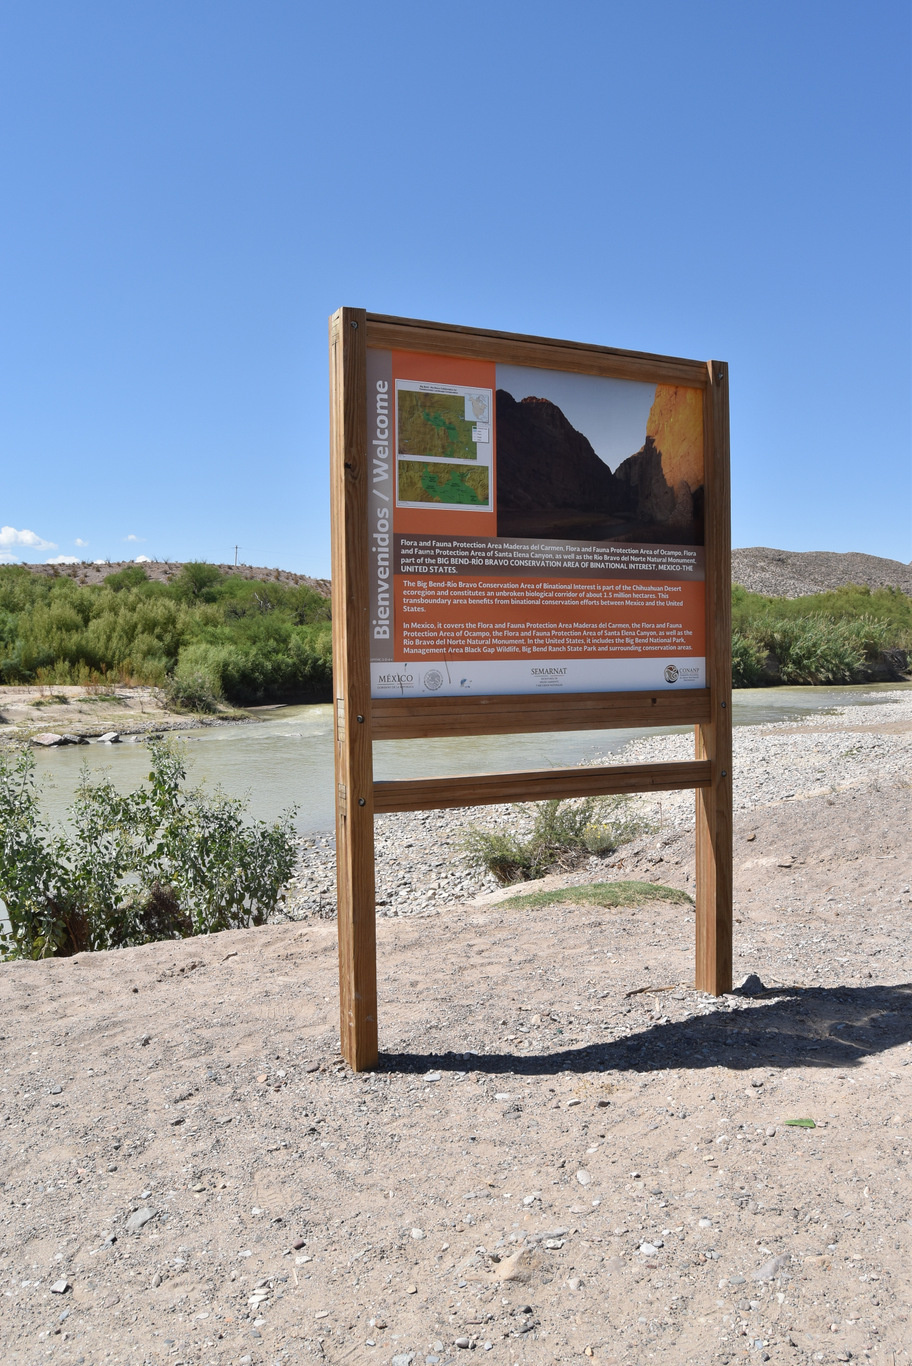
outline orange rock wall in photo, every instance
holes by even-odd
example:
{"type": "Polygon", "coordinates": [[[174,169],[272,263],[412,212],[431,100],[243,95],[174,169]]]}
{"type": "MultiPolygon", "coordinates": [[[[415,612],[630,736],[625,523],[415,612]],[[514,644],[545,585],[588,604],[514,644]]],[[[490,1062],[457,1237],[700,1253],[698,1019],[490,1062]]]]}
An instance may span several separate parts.
{"type": "Polygon", "coordinates": [[[675,489],[682,480],[686,482],[692,491],[703,485],[704,479],[703,456],[703,395],[701,390],[682,386],[657,385],[653,404],[648,418],[646,435],[651,438],[662,455],[662,469],[668,484],[675,489]]]}

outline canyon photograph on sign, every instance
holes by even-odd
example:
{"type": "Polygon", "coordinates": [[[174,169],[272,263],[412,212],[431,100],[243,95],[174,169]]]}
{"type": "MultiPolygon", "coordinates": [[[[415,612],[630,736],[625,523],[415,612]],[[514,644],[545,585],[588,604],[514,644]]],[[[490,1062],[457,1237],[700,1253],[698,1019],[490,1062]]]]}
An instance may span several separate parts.
{"type": "Polygon", "coordinates": [[[586,376],[514,366],[498,366],[496,406],[498,536],[700,545],[703,541],[703,434],[702,391],[692,388],[586,376]]]}

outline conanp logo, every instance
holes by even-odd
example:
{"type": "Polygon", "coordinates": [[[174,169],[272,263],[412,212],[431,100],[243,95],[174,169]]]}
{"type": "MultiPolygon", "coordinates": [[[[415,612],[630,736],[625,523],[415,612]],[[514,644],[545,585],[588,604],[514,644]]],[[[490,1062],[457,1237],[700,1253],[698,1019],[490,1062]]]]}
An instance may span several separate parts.
{"type": "Polygon", "coordinates": [[[679,677],[679,668],[673,664],[670,664],[664,668],[664,679],[670,684],[677,682],[679,677]]]}

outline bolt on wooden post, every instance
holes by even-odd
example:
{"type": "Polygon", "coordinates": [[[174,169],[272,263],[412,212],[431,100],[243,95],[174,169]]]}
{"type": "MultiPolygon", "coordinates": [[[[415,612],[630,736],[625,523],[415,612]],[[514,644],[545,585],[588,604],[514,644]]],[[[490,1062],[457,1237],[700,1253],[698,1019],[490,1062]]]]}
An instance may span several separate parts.
{"type": "Polygon", "coordinates": [[[729,477],[727,370],[721,362],[703,362],[342,309],[330,319],[332,564],[340,1026],[342,1054],[356,1071],[372,1067],[378,1059],[374,841],[374,814],[691,788],[696,792],[696,986],[717,995],[731,988],[732,849],[729,477]],[[694,760],[374,782],[372,740],[495,735],[689,724],[696,729],[694,760]]]}

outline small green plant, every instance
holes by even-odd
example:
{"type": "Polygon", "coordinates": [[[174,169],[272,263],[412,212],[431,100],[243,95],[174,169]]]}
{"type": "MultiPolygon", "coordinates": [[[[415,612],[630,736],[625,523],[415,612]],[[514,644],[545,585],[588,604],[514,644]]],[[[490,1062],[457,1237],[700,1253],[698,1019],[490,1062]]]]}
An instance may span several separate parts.
{"type": "Polygon", "coordinates": [[[531,824],[526,834],[470,827],[463,839],[463,850],[470,863],[486,869],[503,885],[540,878],[556,867],[572,867],[590,853],[607,854],[631,839],[644,828],[644,822],[633,813],[626,797],[552,800],[536,804],[514,806],[518,825],[531,824]]]}
{"type": "Polygon", "coordinates": [[[632,907],[658,900],[691,906],[694,902],[687,893],[667,886],[636,881],[619,881],[594,883],[550,891],[544,891],[515,895],[499,903],[505,908],[544,907],[555,905],[593,905],[605,908],[632,907]]]}
{"type": "Polygon", "coordinates": [[[92,780],[85,768],[63,832],[49,828],[40,814],[33,755],[25,750],[13,761],[0,756],[0,899],[5,904],[7,923],[0,932],[0,946],[6,958],[38,958],[126,946],[260,924],[277,908],[296,861],[292,810],[272,824],[245,820],[246,801],[186,785],[186,768],[181,747],[172,740],[147,741],[152,762],[148,785],[129,795],[118,794],[109,779],[92,780]]]}

